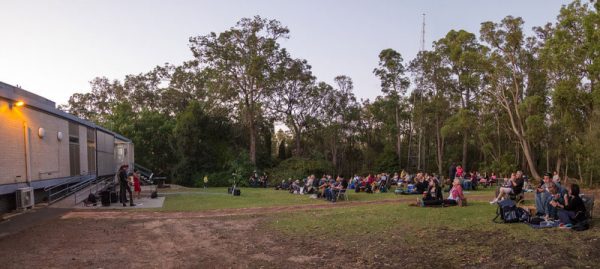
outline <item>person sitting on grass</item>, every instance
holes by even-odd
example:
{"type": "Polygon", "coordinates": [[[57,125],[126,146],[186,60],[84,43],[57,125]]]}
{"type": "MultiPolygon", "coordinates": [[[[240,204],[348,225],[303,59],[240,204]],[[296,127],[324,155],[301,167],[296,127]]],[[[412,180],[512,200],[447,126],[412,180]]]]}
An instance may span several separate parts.
{"type": "Polygon", "coordinates": [[[417,195],[418,194],[421,194],[428,190],[427,189],[429,185],[427,181],[426,182],[422,173],[418,173],[416,179],[416,186],[415,186],[417,195]]]}
{"type": "Polygon", "coordinates": [[[455,178],[452,183],[452,187],[450,190],[448,199],[443,200],[444,205],[456,205],[463,206],[465,201],[465,199],[462,188],[459,178],[455,178]]]}
{"type": "Polygon", "coordinates": [[[539,186],[535,190],[535,198],[536,216],[545,216],[547,213],[548,204],[551,200],[551,196],[549,192],[549,188],[551,181],[550,177],[551,175],[550,173],[546,173],[543,178],[539,186]]]}
{"type": "Polygon", "coordinates": [[[304,187],[304,192],[310,194],[314,193],[313,187],[313,183],[315,179],[315,177],[314,175],[310,175],[308,178],[304,187]]]}
{"type": "Polygon", "coordinates": [[[430,178],[427,191],[423,193],[423,197],[417,199],[422,206],[435,205],[441,205],[442,203],[443,198],[441,188],[438,183],[434,180],[430,178]]]}
{"type": "Polygon", "coordinates": [[[552,182],[550,182],[549,187],[550,199],[548,202],[546,210],[546,214],[545,219],[548,220],[554,220],[558,219],[558,213],[559,205],[564,205],[565,203],[565,197],[569,195],[565,192],[561,192],[561,191],[557,185],[552,182]]]}
{"type": "Polygon", "coordinates": [[[301,190],[301,185],[299,180],[295,180],[292,184],[290,191],[290,193],[296,194],[300,194],[301,190]]]}
{"type": "Polygon", "coordinates": [[[513,173],[509,181],[506,186],[499,189],[498,196],[492,201],[489,203],[492,204],[497,203],[498,201],[508,197],[510,197],[511,194],[516,195],[520,194],[522,191],[524,183],[524,181],[522,177],[518,171],[517,174],[513,173]]]}
{"type": "Polygon", "coordinates": [[[560,208],[558,212],[558,216],[560,220],[560,227],[570,227],[575,224],[586,219],[586,210],[585,205],[579,194],[581,190],[577,184],[571,184],[567,195],[564,196],[564,204],[556,204],[557,207],[560,208]]]}

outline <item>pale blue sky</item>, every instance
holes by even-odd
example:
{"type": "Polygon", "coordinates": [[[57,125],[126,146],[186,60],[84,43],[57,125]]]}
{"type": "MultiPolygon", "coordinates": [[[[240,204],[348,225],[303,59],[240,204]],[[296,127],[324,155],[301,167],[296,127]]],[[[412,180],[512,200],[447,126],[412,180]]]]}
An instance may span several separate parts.
{"type": "Polygon", "coordinates": [[[53,100],[60,104],[66,102],[72,93],[89,91],[88,81],[99,75],[122,80],[125,75],[145,72],[166,62],[177,64],[192,58],[187,42],[190,36],[222,31],[234,26],[239,19],[256,15],[280,21],[290,29],[290,39],[282,42],[294,57],[308,59],[318,80],[330,83],[337,74],[349,75],[354,81],[356,95],[360,98],[373,98],[380,94],[379,82],[372,72],[378,61],[377,56],[382,49],[393,48],[402,54],[406,62],[410,61],[419,50],[422,14],[426,12],[426,47],[430,47],[432,41],[441,38],[451,29],[464,29],[478,34],[481,21],[498,21],[507,15],[520,16],[525,20],[527,30],[555,20],[561,6],[570,2],[558,0],[504,0],[484,1],[480,0],[351,1],[332,0],[282,1],[270,0],[256,1],[142,1],[114,0],[92,1],[40,1],[0,0],[0,81],[15,85],[53,100]]]}

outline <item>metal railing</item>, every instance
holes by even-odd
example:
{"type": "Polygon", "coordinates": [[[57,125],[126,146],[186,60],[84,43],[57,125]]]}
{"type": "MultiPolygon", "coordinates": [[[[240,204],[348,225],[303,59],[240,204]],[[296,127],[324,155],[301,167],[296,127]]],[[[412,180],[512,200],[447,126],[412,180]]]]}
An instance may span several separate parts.
{"type": "Polygon", "coordinates": [[[150,185],[154,184],[154,173],[149,169],[138,164],[134,164],[134,168],[138,170],[139,171],[141,176],[141,180],[150,185]]]}
{"type": "Polygon", "coordinates": [[[48,203],[52,204],[61,200],[98,182],[109,179],[113,180],[114,175],[99,177],[91,176],[88,175],[84,176],[80,176],[74,179],[68,181],[61,184],[56,185],[49,188],[45,189],[48,194],[48,203]]]}
{"type": "Polygon", "coordinates": [[[91,194],[97,195],[100,192],[104,190],[108,187],[113,185],[114,181],[114,176],[104,176],[98,178],[95,180],[87,182],[81,186],[75,188],[73,198],[74,196],[74,204],[78,204],[80,202],[84,200],[91,194]],[[89,187],[89,192],[79,192],[89,187]]]}

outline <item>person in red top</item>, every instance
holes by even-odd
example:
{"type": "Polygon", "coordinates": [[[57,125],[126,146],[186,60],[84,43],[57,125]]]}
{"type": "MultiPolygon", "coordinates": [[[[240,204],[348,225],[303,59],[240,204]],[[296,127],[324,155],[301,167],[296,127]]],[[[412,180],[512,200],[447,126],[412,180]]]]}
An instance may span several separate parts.
{"type": "Polygon", "coordinates": [[[138,170],[136,169],[134,170],[133,179],[134,191],[137,195],[137,199],[140,199],[141,195],[141,194],[140,175],[138,170]]]}
{"type": "Polygon", "coordinates": [[[456,168],[456,177],[460,177],[459,178],[464,176],[464,172],[462,166],[460,165],[459,164],[456,168]]]}

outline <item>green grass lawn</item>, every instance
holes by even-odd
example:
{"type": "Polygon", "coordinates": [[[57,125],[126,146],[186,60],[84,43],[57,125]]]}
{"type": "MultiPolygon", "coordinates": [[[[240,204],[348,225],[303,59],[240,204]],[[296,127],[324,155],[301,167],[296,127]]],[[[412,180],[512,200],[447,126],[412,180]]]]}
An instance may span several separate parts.
{"type": "MultiPolygon", "coordinates": [[[[162,210],[167,211],[201,211],[215,209],[238,208],[265,207],[310,204],[322,204],[327,202],[321,199],[312,199],[307,195],[295,195],[283,190],[275,190],[271,188],[264,189],[260,188],[241,188],[241,196],[235,197],[227,195],[227,188],[221,187],[219,188],[187,188],[176,190],[171,190],[161,191],[162,194],[166,194],[166,199],[162,210]]],[[[370,193],[356,193],[352,190],[348,191],[348,200],[353,202],[358,201],[370,201],[407,198],[407,196],[397,195],[393,192],[368,194],[370,193]]],[[[485,189],[472,192],[466,195],[475,194],[484,194],[493,191],[490,189],[485,189]]]]}
{"type": "Polygon", "coordinates": [[[577,232],[556,228],[534,229],[523,223],[507,224],[497,224],[491,221],[496,214],[496,206],[485,202],[474,202],[465,207],[427,208],[412,206],[405,203],[391,204],[365,205],[354,207],[315,210],[308,212],[294,212],[271,215],[267,222],[266,229],[274,230],[289,237],[308,237],[320,241],[330,241],[334,244],[350,251],[360,253],[362,249],[380,249],[369,255],[375,255],[389,249],[388,255],[407,252],[423,252],[433,246],[441,246],[432,250],[433,255],[444,261],[444,267],[453,267],[460,268],[466,265],[476,267],[483,265],[494,267],[507,265],[495,262],[508,258],[515,267],[543,267],[543,262],[552,260],[549,264],[561,264],[561,260],[568,259],[574,267],[588,267],[596,262],[597,257],[591,256],[600,238],[600,229],[594,228],[584,232],[577,232]],[[560,255],[550,254],[550,260],[544,260],[546,256],[539,253],[560,253],[560,255]]]}

